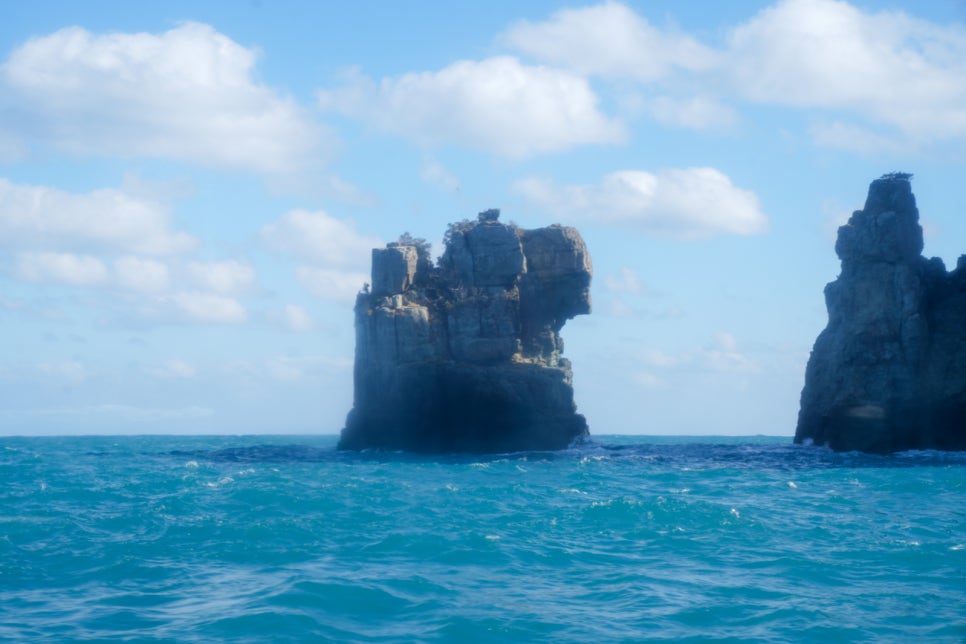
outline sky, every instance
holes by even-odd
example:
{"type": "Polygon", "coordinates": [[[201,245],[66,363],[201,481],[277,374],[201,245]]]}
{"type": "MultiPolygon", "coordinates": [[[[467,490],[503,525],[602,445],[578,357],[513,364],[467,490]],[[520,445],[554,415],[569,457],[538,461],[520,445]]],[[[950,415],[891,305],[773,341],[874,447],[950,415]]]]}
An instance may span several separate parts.
{"type": "Polygon", "coordinates": [[[659,0],[632,2],[313,2],[296,0],[125,2],[5,2],[0,31],[0,434],[336,434],[352,404],[353,301],[369,274],[370,251],[406,232],[433,242],[436,255],[447,224],[496,206],[505,220],[530,228],[559,223],[578,227],[593,258],[592,314],[569,320],[562,333],[574,372],[575,399],[593,434],[793,435],[808,354],[827,320],[822,288],[840,272],[834,246],[836,228],[863,205],[869,182],[888,171],[911,171],[925,235],[925,252],[953,267],[966,246],[966,4],[963,0],[883,1],[788,0],[717,3],[659,0]]]}

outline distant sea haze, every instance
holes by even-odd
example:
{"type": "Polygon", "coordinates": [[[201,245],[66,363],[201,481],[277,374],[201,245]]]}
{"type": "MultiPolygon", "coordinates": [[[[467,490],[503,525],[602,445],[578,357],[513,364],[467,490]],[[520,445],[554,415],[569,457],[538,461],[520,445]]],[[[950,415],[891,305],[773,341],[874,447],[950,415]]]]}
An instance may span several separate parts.
{"type": "Polygon", "coordinates": [[[578,449],[479,456],[422,457],[388,452],[336,452],[335,437],[136,437],[0,438],[0,641],[118,640],[199,642],[228,641],[446,642],[695,640],[961,642],[966,638],[966,453],[910,452],[879,457],[792,445],[784,438],[695,438],[600,436],[578,449]]]}

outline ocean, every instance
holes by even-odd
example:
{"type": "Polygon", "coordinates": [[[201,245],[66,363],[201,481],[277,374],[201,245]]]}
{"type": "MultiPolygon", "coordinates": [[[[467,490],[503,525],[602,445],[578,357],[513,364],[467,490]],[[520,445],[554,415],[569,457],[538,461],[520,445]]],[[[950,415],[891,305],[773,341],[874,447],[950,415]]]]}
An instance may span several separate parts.
{"type": "Polygon", "coordinates": [[[836,454],[821,448],[793,446],[789,437],[695,438],[597,436],[591,444],[563,452],[437,457],[384,453],[339,453],[333,436],[110,437],[0,437],[0,641],[19,642],[120,641],[143,642],[623,642],[656,641],[859,642],[966,641],[966,453],[912,452],[886,456],[836,454]]]}

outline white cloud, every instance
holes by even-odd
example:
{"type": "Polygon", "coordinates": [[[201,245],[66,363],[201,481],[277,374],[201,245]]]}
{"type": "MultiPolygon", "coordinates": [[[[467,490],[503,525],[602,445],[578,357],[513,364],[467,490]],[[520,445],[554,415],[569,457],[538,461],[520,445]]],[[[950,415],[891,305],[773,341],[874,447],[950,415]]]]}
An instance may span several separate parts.
{"type": "Polygon", "coordinates": [[[900,140],[893,136],[884,135],[856,125],[839,121],[817,123],[810,128],[809,132],[814,142],[821,146],[855,152],[867,155],[886,153],[899,153],[908,148],[908,142],[900,140]]]}
{"type": "Polygon", "coordinates": [[[645,108],[655,120],[663,124],[683,128],[697,130],[725,130],[734,126],[738,121],[737,111],[713,98],[701,96],[679,99],[666,96],[661,96],[646,103],[645,108]]]}
{"type": "Polygon", "coordinates": [[[0,129],[0,163],[14,163],[26,156],[26,147],[20,138],[4,131],[0,129]]]}
{"type": "Polygon", "coordinates": [[[186,270],[195,284],[202,289],[222,294],[237,294],[250,288],[255,283],[255,269],[248,264],[233,260],[214,262],[189,262],[186,266],[186,270]]]}
{"type": "Polygon", "coordinates": [[[659,377],[653,374],[646,372],[637,372],[632,374],[633,381],[641,387],[647,389],[655,389],[667,387],[667,383],[659,377]]]}
{"type": "Polygon", "coordinates": [[[18,185],[0,177],[0,245],[22,248],[69,250],[103,250],[152,255],[179,253],[195,247],[195,239],[184,233],[171,230],[167,211],[161,204],[136,198],[122,190],[102,189],[82,194],[69,193],[53,187],[18,185]]]}
{"type": "MultiPolygon", "coordinates": [[[[754,101],[806,108],[843,109],[899,129],[909,137],[924,140],[966,136],[966,31],[961,25],[938,25],[895,11],[867,13],[846,2],[835,0],[782,0],[733,30],[730,36],[724,71],[730,76],[737,92],[754,101]]],[[[820,130],[820,141],[827,144],[831,138],[820,130]]]]}
{"type": "Polygon", "coordinates": [[[181,315],[192,321],[218,323],[240,323],[246,321],[246,312],[241,303],[230,297],[200,292],[179,292],[161,301],[166,303],[170,301],[181,315]]]}
{"type": "Polygon", "coordinates": [[[545,62],[565,66],[580,73],[632,79],[647,82],[662,78],[675,68],[694,70],[706,69],[714,63],[714,53],[691,37],[672,29],[660,30],[625,5],[615,2],[606,2],[595,6],[557,11],[545,22],[535,23],[521,21],[512,26],[502,35],[501,40],[511,47],[545,62]]]}
{"type": "Polygon", "coordinates": [[[619,293],[638,294],[642,291],[642,287],[639,276],[637,272],[627,267],[620,267],[618,275],[610,275],[605,278],[605,286],[608,291],[619,293]]]}
{"type": "Polygon", "coordinates": [[[290,254],[303,263],[296,268],[296,277],[301,286],[313,296],[332,301],[353,301],[356,294],[370,278],[366,272],[370,265],[372,249],[385,246],[380,239],[363,235],[357,232],[351,221],[338,219],[320,211],[291,210],[277,221],[267,225],[261,230],[261,237],[264,244],[272,249],[290,254]]]}
{"type": "Polygon", "coordinates": [[[286,326],[291,330],[299,332],[311,330],[314,326],[314,322],[312,318],[304,308],[300,306],[291,304],[286,306],[283,313],[286,326]]]}
{"type": "Polygon", "coordinates": [[[734,352],[737,348],[737,341],[734,335],[729,332],[722,331],[715,334],[715,342],[718,348],[725,351],[734,352]]]}
{"type": "Polygon", "coordinates": [[[47,376],[77,384],[89,379],[93,374],[89,369],[79,362],[72,360],[66,360],[64,361],[38,364],[37,368],[39,372],[47,376]]]}
{"type": "Polygon", "coordinates": [[[34,282],[50,282],[61,283],[73,286],[88,286],[105,283],[109,275],[108,269],[99,259],[89,256],[66,253],[42,252],[38,253],[22,253],[18,255],[16,273],[22,279],[34,282]]]}
{"type": "Polygon", "coordinates": [[[349,77],[347,87],[318,93],[321,106],[370,123],[379,130],[408,137],[423,145],[457,144],[488,151],[508,158],[519,158],[559,151],[578,145],[622,142],[626,136],[623,125],[599,112],[597,98],[585,79],[567,71],[540,66],[526,66],[513,57],[501,56],[477,61],[458,61],[436,72],[411,73],[395,78],[385,78],[378,84],[358,74],[349,77]]]}
{"type": "Polygon", "coordinates": [[[727,31],[724,45],[715,50],[676,30],[656,28],[631,8],[615,2],[559,11],[541,23],[519,22],[502,35],[502,42],[543,62],[558,65],[583,75],[596,75],[671,92],[676,95],[633,99],[635,111],[641,109],[663,124],[694,129],[725,129],[737,123],[736,111],[721,101],[736,98],[755,103],[828,113],[829,121],[812,127],[811,133],[816,144],[870,154],[966,137],[966,29],[960,24],[936,24],[896,10],[869,12],[842,0],[781,0],[727,31]],[[859,123],[842,123],[842,114],[859,123]]]}
{"type": "Polygon", "coordinates": [[[276,380],[287,382],[294,382],[302,380],[321,371],[345,371],[351,368],[352,363],[350,359],[318,355],[300,356],[279,355],[268,359],[265,366],[269,376],[276,380]]]}
{"type": "Polygon", "coordinates": [[[133,256],[123,256],[115,260],[113,265],[116,283],[123,288],[139,292],[161,292],[167,290],[170,284],[169,270],[166,264],[157,260],[133,256]]]}
{"type": "Polygon", "coordinates": [[[289,253],[302,260],[334,266],[364,267],[369,265],[372,249],[383,247],[384,243],[380,239],[363,235],[357,232],[351,221],[338,219],[320,211],[313,212],[297,209],[288,212],[279,220],[263,227],[261,234],[262,241],[269,247],[275,250],[289,253]]]}
{"type": "Polygon", "coordinates": [[[301,266],[296,269],[297,279],[301,286],[313,296],[332,301],[354,301],[356,295],[370,279],[368,274],[360,272],[308,266],[301,266]]]}
{"type": "Polygon", "coordinates": [[[429,184],[437,186],[442,189],[449,192],[456,192],[460,191],[461,187],[459,180],[440,163],[431,159],[424,160],[420,173],[422,180],[429,184]]]}
{"type": "Polygon", "coordinates": [[[763,232],[767,226],[767,219],[761,211],[757,196],[752,192],[734,186],[726,175],[713,168],[660,169],[657,173],[631,170],[616,172],[605,176],[600,183],[589,185],[558,185],[548,180],[533,178],[518,181],[514,186],[531,204],[560,216],[632,226],[651,232],[685,238],[704,237],[716,234],[731,234],[748,235],[763,232]]]}
{"type": "Polygon", "coordinates": [[[680,357],[674,356],[660,350],[649,348],[643,348],[637,353],[641,363],[651,367],[665,368],[677,366],[683,361],[680,357]]]}
{"type": "Polygon", "coordinates": [[[74,153],[158,157],[270,173],[291,172],[316,159],[323,143],[320,129],[296,102],[253,80],[256,52],[243,47],[208,25],[188,22],[161,34],[119,33],[95,35],[79,27],[68,27],[46,36],[31,39],[13,51],[0,68],[0,83],[9,103],[20,109],[29,129],[38,139],[74,153]]]}
{"type": "Polygon", "coordinates": [[[196,369],[188,363],[179,359],[173,359],[158,367],[149,369],[148,373],[162,378],[173,379],[193,379],[197,374],[196,369]]]}
{"type": "Polygon", "coordinates": [[[668,353],[661,350],[648,347],[637,350],[634,354],[640,364],[648,367],[653,371],[665,373],[677,373],[694,371],[733,374],[754,374],[763,372],[761,364],[741,350],[735,337],[730,332],[717,332],[709,345],[673,353],[668,353]]]}

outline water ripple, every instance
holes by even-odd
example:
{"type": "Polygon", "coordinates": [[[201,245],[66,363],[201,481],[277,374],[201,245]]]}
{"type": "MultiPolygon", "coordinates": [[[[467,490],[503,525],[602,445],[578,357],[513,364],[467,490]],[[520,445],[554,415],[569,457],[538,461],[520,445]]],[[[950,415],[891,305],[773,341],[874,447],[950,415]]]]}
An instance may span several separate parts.
{"type": "Polygon", "coordinates": [[[931,452],[870,456],[799,447],[771,439],[700,441],[614,437],[558,453],[537,452],[486,456],[431,457],[386,453],[343,454],[334,450],[332,438],[274,441],[266,438],[142,437],[122,439],[1,439],[0,468],[0,640],[340,641],[631,641],[650,639],[961,641],[966,635],[966,455],[931,452]]]}

